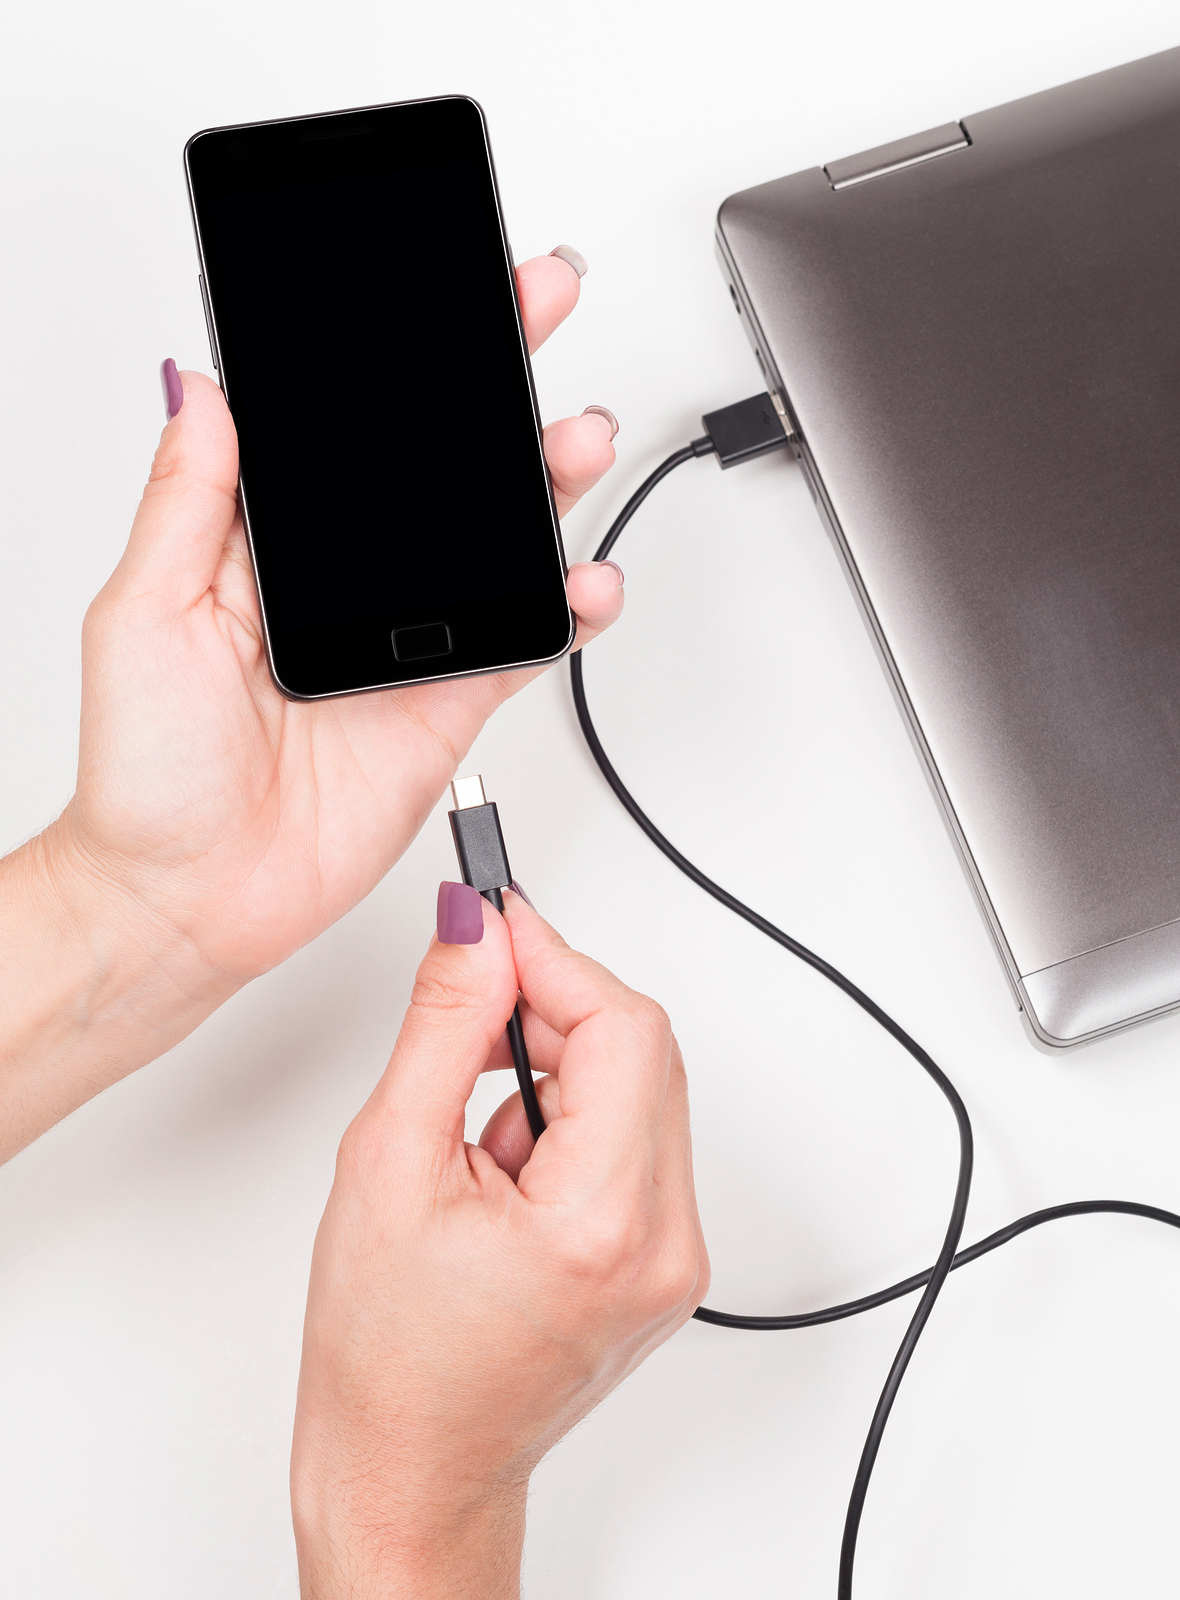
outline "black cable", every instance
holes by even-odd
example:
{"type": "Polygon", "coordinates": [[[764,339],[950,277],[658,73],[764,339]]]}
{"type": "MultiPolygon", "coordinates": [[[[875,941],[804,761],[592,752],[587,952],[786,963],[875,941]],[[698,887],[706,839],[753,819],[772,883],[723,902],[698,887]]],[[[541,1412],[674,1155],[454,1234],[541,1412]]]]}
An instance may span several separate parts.
{"type": "MultiPolygon", "coordinates": [[[[915,1291],[930,1280],[931,1268],[884,1289],[858,1299],[811,1312],[781,1316],[742,1316],[716,1312],[702,1306],[695,1315],[701,1320],[716,1325],[755,1331],[784,1331],[816,1326],[841,1320],[881,1306],[915,1291]]],[[[956,1254],[951,1265],[952,1271],[980,1258],[1024,1233],[1045,1223],[1073,1216],[1106,1213],[1138,1216],[1180,1229],[1180,1214],[1140,1203],[1114,1200],[1094,1200],[1068,1203],[1043,1209],[1025,1216],[956,1254]]]]}
{"type": "MultiPolygon", "coordinates": [[[[538,1140],[546,1125],[539,1103],[524,1036],[519,1004],[517,1004],[506,1026],[506,1030],[525,1113],[534,1141],[538,1140]]],[[[483,897],[502,914],[505,908],[502,893],[497,887],[483,892],[483,897]]]]}
{"type": "MultiPolygon", "coordinates": [[[[749,1330],[787,1330],[836,1321],[882,1305],[925,1286],[924,1291],[895,1356],[872,1418],[849,1499],[840,1557],[838,1600],[851,1600],[857,1537],[867,1490],[888,1417],[913,1351],[949,1272],[976,1259],[1043,1223],[1074,1215],[1107,1212],[1141,1216],[1180,1229],[1180,1214],[1133,1202],[1093,1200],[1050,1207],[1028,1215],[956,1254],[969,1199],[973,1154],[971,1124],[965,1107],[952,1082],[901,1026],[840,971],[708,878],[659,831],[620,779],[601,744],[588,709],[580,651],[570,655],[571,688],[580,725],[594,760],[617,798],[650,840],[680,871],[712,897],[821,974],[861,1007],[919,1063],[946,1097],[956,1117],[960,1146],[959,1167],[951,1213],[940,1254],[932,1267],[882,1291],[815,1312],[777,1317],[749,1317],[699,1307],[694,1314],[698,1320],[720,1326],[749,1330]]],[[[713,442],[706,437],[672,454],[643,482],[614,521],[592,559],[605,560],[632,516],[657,484],[681,463],[709,453],[713,442]]]]}
{"type": "MultiPolygon", "coordinates": [[[[627,524],[658,483],[680,465],[694,458],[711,453],[713,443],[707,438],[702,438],[670,455],[657,467],[632,495],[612,524],[593,559],[598,562],[605,559],[627,524]]],[[[575,661],[580,661],[580,651],[571,654],[571,669],[575,661]]]]}

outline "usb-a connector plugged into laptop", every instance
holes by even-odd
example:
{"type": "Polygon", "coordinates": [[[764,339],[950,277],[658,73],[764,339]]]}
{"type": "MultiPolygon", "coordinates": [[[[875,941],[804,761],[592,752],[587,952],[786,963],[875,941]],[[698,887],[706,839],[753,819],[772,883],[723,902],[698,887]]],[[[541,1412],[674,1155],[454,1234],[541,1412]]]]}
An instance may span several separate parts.
{"type": "Polygon", "coordinates": [[[774,451],[791,442],[794,436],[781,398],[775,393],[762,392],[744,400],[702,416],[706,437],[693,443],[694,454],[715,453],[723,469],[774,451]]]}

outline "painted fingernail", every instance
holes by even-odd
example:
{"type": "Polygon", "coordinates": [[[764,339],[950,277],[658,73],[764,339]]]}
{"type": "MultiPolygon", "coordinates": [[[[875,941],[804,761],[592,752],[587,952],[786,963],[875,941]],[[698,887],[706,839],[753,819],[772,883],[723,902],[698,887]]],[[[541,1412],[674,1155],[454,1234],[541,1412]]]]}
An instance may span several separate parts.
{"type": "Polygon", "coordinates": [[[592,414],[601,416],[607,420],[611,428],[611,441],[619,433],[619,424],[613,413],[605,407],[598,405],[590,405],[585,408],[582,414],[583,416],[592,414]]]}
{"type": "Polygon", "coordinates": [[[440,943],[469,945],[480,942],[484,932],[482,898],[475,889],[464,883],[442,882],[439,888],[437,906],[437,936],[440,943]]]}
{"type": "Polygon", "coordinates": [[[534,904],[529,896],[520,884],[514,879],[510,886],[513,892],[526,902],[532,909],[536,909],[534,904]]]}
{"type": "Polygon", "coordinates": [[[167,420],[171,420],[179,411],[183,405],[184,395],[183,389],[175,361],[169,357],[161,363],[160,374],[167,420]]]}
{"type": "Polygon", "coordinates": [[[550,255],[561,259],[571,266],[580,279],[584,276],[588,269],[588,264],[583,255],[572,246],[561,244],[550,251],[550,255]]]}
{"type": "Polygon", "coordinates": [[[618,576],[618,583],[621,588],[625,581],[623,571],[617,562],[610,560],[605,560],[598,565],[607,566],[613,568],[618,576]]]}

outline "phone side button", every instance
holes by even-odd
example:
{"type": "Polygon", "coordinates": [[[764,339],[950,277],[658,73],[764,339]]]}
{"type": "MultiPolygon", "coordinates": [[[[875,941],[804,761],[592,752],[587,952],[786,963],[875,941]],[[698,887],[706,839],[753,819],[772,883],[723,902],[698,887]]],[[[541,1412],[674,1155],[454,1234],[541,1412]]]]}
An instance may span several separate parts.
{"type": "Polygon", "coordinates": [[[453,652],[453,643],[449,625],[440,622],[432,624],[393,630],[391,637],[394,656],[398,661],[404,663],[444,656],[453,652]]]}
{"type": "Polygon", "coordinates": [[[207,328],[212,360],[215,371],[219,371],[216,348],[214,337],[211,313],[206,289],[202,275],[198,275],[198,280],[207,328]]]}

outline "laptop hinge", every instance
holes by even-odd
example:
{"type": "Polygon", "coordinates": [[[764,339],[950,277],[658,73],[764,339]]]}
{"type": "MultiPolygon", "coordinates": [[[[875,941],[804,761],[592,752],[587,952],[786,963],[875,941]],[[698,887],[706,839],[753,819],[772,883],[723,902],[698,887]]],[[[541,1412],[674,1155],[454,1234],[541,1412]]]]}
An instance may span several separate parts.
{"type": "Polygon", "coordinates": [[[830,163],[823,169],[833,189],[837,191],[968,147],[971,143],[959,122],[952,123],[852,156],[830,163]]]}

